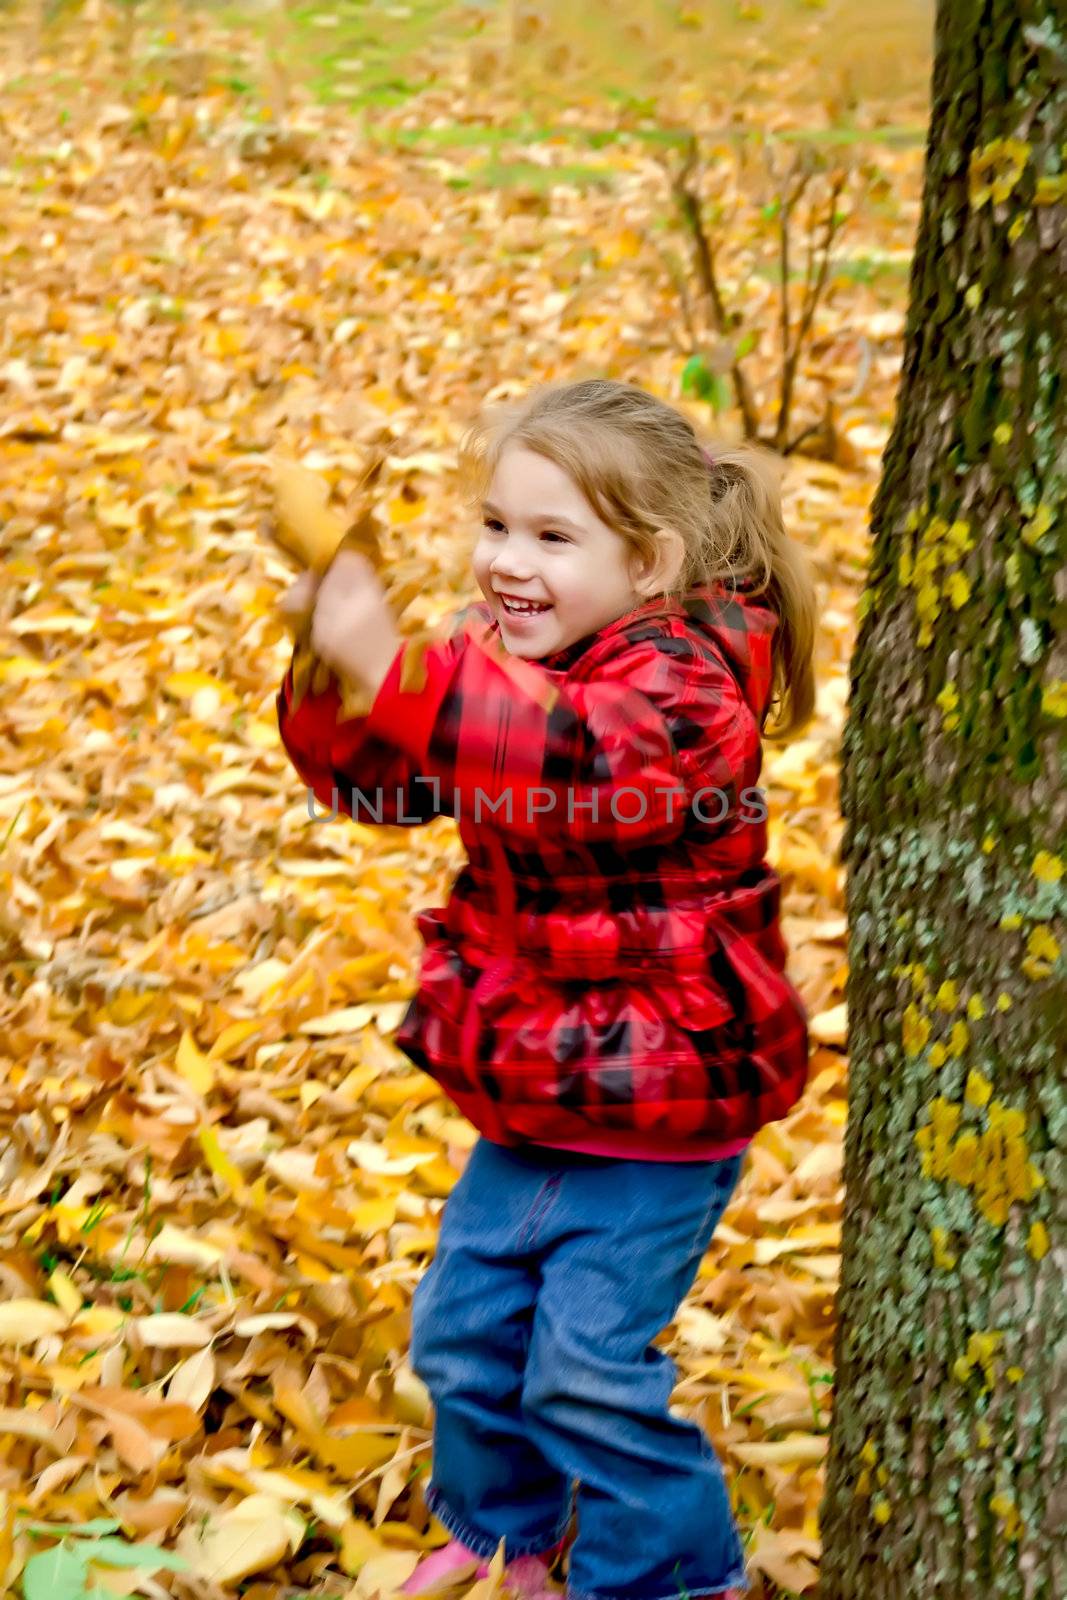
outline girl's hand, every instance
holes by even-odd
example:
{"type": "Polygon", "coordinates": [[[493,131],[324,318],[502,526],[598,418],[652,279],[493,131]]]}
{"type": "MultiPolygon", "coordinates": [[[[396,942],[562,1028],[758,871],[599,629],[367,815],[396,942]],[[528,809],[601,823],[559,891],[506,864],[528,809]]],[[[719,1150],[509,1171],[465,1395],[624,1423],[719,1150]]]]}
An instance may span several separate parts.
{"type": "MultiPolygon", "coordinates": [[[[311,634],[311,648],[334,671],[376,695],[402,643],[380,581],[372,564],[356,551],[342,549],[318,582],[311,573],[304,574],[288,594],[294,594],[306,578],[316,584],[313,593],[314,610],[311,634]]],[[[306,595],[309,585],[305,585],[297,599],[306,595]]]]}
{"type": "Polygon", "coordinates": [[[279,599],[279,608],[288,619],[293,620],[310,615],[315,603],[316,594],[321,580],[316,574],[306,570],[279,599]]]}

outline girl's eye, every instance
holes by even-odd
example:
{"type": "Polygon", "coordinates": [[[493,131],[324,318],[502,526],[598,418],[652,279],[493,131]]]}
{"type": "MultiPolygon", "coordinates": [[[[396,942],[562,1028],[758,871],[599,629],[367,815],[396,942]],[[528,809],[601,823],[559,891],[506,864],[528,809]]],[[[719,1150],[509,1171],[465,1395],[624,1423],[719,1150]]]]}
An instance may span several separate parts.
{"type": "MultiPolygon", "coordinates": [[[[499,520],[491,518],[485,518],[482,525],[487,529],[494,532],[498,530],[503,530],[503,525],[499,520]]],[[[551,531],[546,531],[542,536],[547,539],[550,539],[565,543],[570,542],[567,536],[551,531]]]]}

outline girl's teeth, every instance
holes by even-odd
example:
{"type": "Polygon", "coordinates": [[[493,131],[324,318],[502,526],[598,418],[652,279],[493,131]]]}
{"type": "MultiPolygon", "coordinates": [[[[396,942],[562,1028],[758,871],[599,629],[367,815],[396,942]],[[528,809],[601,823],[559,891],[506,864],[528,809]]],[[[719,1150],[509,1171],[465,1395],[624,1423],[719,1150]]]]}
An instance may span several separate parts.
{"type": "Polygon", "coordinates": [[[503,603],[506,609],[517,614],[535,614],[548,608],[547,605],[526,603],[521,605],[512,602],[505,599],[503,603]]]}

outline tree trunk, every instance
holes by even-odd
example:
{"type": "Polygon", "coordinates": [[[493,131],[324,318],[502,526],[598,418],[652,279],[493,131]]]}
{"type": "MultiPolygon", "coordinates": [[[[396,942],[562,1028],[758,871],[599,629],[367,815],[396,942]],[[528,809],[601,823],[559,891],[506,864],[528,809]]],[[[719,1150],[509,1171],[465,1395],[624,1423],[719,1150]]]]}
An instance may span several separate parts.
{"type": "Polygon", "coordinates": [[[850,929],[850,1103],[845,1145],[846,1192],[833,1425],[823,1515],[822,1600],[1055,1600],[1067,1594],[1067,1476],[1060,1427],[1067,1341],[1062,1234],[1067,1107],[1062,1066],[1067,1015],[1064,975],[1067,663],[1065,531],[1067,384],[1067,14],[1063,0],[941,0],[937,18],[932,117],[898,411],[872,516],[873,552],[853,668],[842,783],[850,929]]]}

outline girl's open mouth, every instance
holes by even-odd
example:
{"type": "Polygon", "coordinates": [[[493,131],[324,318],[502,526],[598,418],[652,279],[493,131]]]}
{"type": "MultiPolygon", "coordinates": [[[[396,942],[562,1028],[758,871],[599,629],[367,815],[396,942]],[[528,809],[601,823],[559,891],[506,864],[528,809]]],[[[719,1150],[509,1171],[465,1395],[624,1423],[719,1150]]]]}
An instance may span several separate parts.
{"type": "Polygon", "coordinates": [[[549,604],[537,602],[514,602],[500,595],[502,606],[509,617],[520,618],[537,616],[552,608],[549,604]]]}

